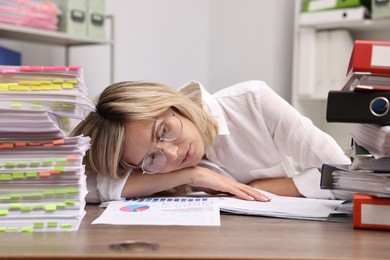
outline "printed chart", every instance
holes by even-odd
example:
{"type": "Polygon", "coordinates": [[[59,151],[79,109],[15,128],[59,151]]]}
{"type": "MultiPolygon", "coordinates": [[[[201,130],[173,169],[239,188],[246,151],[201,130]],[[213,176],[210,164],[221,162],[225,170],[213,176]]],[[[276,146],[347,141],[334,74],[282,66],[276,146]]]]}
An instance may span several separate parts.
{"type": "Polygon", "coordinates": [[[183,197],[165,197],[157,198],[153,198],[144,198],[110,202],[108,206],[101,216],[95,220],[92,224],[147,225],[175,225],[198,226],[220,226],[219,198],[183,197]]]}

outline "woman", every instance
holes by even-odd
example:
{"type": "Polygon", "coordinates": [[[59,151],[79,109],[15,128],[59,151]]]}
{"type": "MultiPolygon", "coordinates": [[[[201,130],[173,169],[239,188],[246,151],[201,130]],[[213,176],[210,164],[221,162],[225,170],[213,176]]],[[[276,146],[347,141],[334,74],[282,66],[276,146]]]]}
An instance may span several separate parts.
{"type": "Polygon", "coordinates": [[[231,86],[212,95],[198,82],[191,82],[177,90],[163,84],[152,82],[135,81],[116,83],[106,88],[101,94],[97,103],[95,112],[91,112],[74,130],[72,135],[84,134],[91,137],[91,146],[85,157],[89,194],[86,201],[93,202],[116,200],[126,197],[144,196],[166,191],[177,193],[188,191],[189,186],[211,193],[228,193],[247,200],[269,201],[269,199],[256,189],[261,189],[280,195],[319,198],[334,198],[330,191],[320,189],[320,169],[323,163],[351,163],[333,139],[313,125],[311,121],[297,112],[294,108],[274,92],[262,81],[248,81],[231,86]],[[295,171],[293,163],[298,165],[300,169],[295,171]]]}

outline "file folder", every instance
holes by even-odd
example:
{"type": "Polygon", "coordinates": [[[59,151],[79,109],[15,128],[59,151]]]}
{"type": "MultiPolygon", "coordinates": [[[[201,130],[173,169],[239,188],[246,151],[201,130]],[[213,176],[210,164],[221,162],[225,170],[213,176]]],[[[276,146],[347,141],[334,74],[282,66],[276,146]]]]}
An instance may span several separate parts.
{"type": "Polygon", "coordinates": [[[357,40],[355,40],[354,47],[350,59],[349,65],[347,71],[347,76],[354,72],[360,72],[375,75],[390,76],[390,42],[386,41],[357,40]]]}
{"type": "Polygon", "coordinates": [[[373,196],[362,194],[353,194],[353,227],[356,229],[361,229],[384,230],[390,230],[390,220],[389,216],[390,212],[390,198],[381,198],[373,196]]]}
{"type": "Polygon", "coordinates": [[[326,117],[327,122],[365,123],[370,123],[384,125],[389,125],[390,123],[389,103],[390,97],[390,91],[365,91],[361,92],[349,91],[330,91],[328,94],[326,117]]]}

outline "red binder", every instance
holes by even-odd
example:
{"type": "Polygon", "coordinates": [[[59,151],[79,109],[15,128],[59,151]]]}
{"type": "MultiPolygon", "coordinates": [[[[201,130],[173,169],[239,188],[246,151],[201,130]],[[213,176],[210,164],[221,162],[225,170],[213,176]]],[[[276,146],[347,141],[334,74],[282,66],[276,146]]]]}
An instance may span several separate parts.
{"type": "Polygon", "coordinates": [[[355,39],[353,51],[351,55],[349,64],[347,72],[347,76],[354,72],[366,73],[374,75],[390,76],[390,42],[384,41],[357,40],[356,40],[355,39]]]}
{"type": "Polygon", "coordinates": [[[353,194],[353,227],[357,229],[365,229],[386,230],[390,230],[390,198],[381,198],[373,196],[360,194],[353,194]]]}

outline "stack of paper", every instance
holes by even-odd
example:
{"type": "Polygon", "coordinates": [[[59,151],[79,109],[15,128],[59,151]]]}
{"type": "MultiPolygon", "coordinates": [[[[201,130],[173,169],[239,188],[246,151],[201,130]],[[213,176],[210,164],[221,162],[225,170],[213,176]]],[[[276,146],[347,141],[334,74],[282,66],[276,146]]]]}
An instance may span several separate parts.
{"type": "Polygon", "coordinates": [[[22,1],[8,0],[2,0],[0,6],[0,23],[9,24],[20,26],[32,27],[34,28],[50,30],[56,30],[58,26],[58,22],[57,15],[61,14],[61,12],[58,8],[53,2],[44,0],[26,0],[22,1]]]}
{"type": "Polygon", "coordinates": [[[0,232],[71,231],[77,230],[84,215],[85,197],[87,193],[85,171],[82,161],[84,156],[90,145],[90,138],[84,136],[68,137],[63,128],[67,118],[83,118],[87,111],[93,109],[93,103],[87,99],[82,70],[78,67],[0,67],[0,232]]]}

